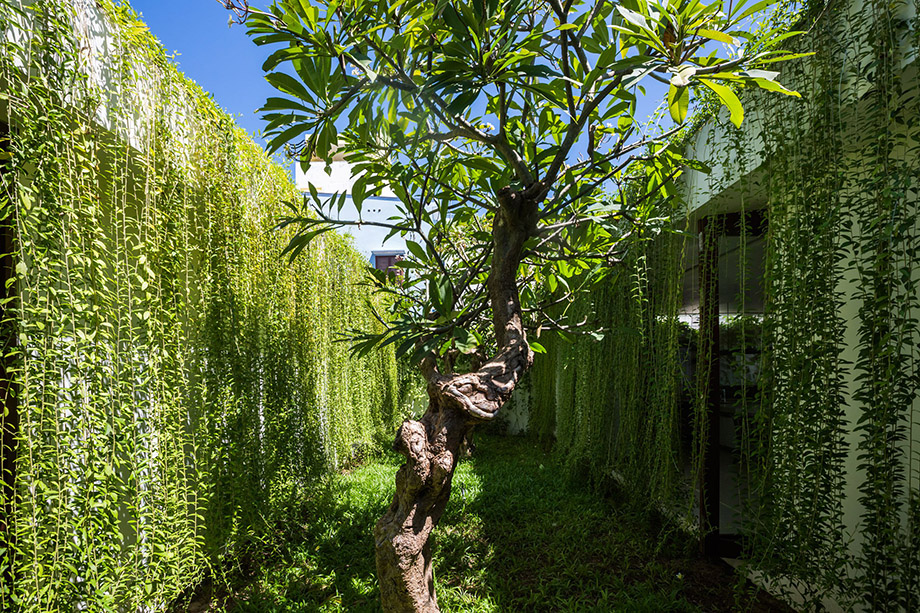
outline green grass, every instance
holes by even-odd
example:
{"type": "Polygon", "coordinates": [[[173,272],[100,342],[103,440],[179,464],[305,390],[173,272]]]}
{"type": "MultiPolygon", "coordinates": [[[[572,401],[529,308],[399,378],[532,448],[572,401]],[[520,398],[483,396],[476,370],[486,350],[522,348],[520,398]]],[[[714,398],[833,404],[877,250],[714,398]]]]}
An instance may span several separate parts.
{"type": "MultiPolygon", "coordinates": [[[[715,587],[691,585],[688,577],[695,571],[684,559],[661,548],[663,539],[627,508],[571,483],[568,471],[528,440],[479,436],[476,457],[461,463],[455,476],[452,500],[434,536],[438,599],[443,611],[479,613],[506,611],[650,612],[715,610],[713,589],[724,602],[735,602],[730,578],[715,587]]],[[[253,555],[250,568],[233,573],[225,608],[212,601],[210,609],[252,613],[287,612],[379,611],[373,556],[372,527],[390,500],[394,474],[401,458],[394,455],[331,477],[325,484],[309,494],[298,511],[300,525],[280,545],[253,555]]]]}

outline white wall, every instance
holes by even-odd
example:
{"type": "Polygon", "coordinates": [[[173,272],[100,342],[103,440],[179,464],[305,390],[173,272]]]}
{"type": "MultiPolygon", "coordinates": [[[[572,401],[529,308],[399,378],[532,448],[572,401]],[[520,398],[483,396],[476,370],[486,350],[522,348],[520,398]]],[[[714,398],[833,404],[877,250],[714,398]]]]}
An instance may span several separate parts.
{"type": "MultiPolygon", "coordinates": [[[[351,164],[344,160],[343,154],[336,154],[328,168],[323,161],[314,159],[305,171],[299,164],[295,164],[295,175],[297,188],[302,192],[308,192],[311,184],[323,197],[345,192],[349,195],[341,212],[334,212],[338,220],[358,220],[369,222],[388,223],[391,216],[402,216],[398,210],[399,203],[392,190],[387,187],[383,188],[379,197],[366,198],[362,204],[362,209],[359,214],[350,195],[355,179],[351,164]]],[[[372,251],[385,250],[406,250],[406,238],[397,234],[387,239],[390,229],[366,224],[359,226],[344,226],[340,232],[354,236],[355,247],[363,254],[369,258],[372,251]]]]}

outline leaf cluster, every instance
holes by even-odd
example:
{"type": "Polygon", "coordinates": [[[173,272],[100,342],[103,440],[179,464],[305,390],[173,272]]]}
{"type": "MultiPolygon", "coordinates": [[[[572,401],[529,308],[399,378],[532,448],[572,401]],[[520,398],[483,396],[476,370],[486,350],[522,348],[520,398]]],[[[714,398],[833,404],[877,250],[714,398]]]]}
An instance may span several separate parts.
{"type": "MultiPolygon", "coordinates": [[[[408,272],[401,285],[373,280],[381,290],[398,296],[399,322],[376,336],[376,343],[395,342],[405,352],[411,347],[468,348],[467,339],[488,338],[489,306],[483,287],[490,274],[494,223],[501,210],[500,193],[521,193],[538,203],[518,275],[522,306],[532,331],[551,329],[567,334],[592,326],[590,321],[573,321],[566,306],[610,271],[632,244],[655,234],[677,204],[675,182],[688,162],[667,140],[687,117],[691,90],[700,85],[717,94],[738,124],[744,114],[734,88],[752,86],[794,95],[776,82],[777,74],[758,66],[792,57],[761,41],[756,53],[745,53],[743,26],[770,6],[767,2],[734,6],[690,0],[649,1],[509,0],[416,3],[403,1],[330,0],[314,4],[299,0],[279,0],[266,11],[248,9],[248,30],[257,44],[276,47],[265,63],[266,77],[282,94],[269,99],[263,109],[272,151],[284,147],[303,164],[330,163],[336,151],[343,152],[357,176],[351,195],[358,212],[356,219],[341,220],[342,199],[308,195],[281,224],[300,227],[289,251],[293,257],[322,231],[362,223],[363,201],[389,188],[399,199],[398,213],[383,225],[409,241],[410,256],[401,266],[408,272]],[[644,129],[636,114],[648,80],[668,83],[670,112],[677,125],[663,132],[644,129]]],[[[374,345],[366,336],[361,349],[374,345]]]]}

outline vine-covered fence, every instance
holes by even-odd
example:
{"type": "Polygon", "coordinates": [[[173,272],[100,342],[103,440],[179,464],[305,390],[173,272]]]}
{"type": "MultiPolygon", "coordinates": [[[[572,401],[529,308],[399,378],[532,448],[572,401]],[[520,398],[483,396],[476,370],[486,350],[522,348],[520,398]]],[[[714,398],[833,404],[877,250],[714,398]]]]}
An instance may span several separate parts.
{"type": "Polygon", "coordinates": [[[41,0],[24,9],[20,0],[0,0],[0,74],[2,262],[3,487],[0,526],[0,609],[12,611],[130,611],[159,609],[252,540],[275,530],[290,498],[325,470],[360,455],[398,420],[407,390],[392,352],[383,351],[361,360],[349,357],[346,344],[334,342],[336,330],[373,326],[360,256],[344,239],[332,234],[317,242],[292,265],[279,255],[288,237],[272,230],[286,200],[296,196],[289,178],[196,85],[182,76],[126,4],[41,0]]]}
{"type": "Polygon", "coordinates": [[[614,473],[635,495],[687,513],[708,532],[706,507],[714,488],[725,532],[731,515],[738,554],[806,611],[836,605],[846,610],[913,611],[920,609],[920,171],[920,80],[918,76],[918,11],[914,1],[864,1],[782,6],[787,26],[811,30],[794,45],[815,55],[783,66],[783,82],[802,92],[803,99],[761,95],[744,96],[748,121],[738,130],[713,116],[691,129],[686,141],[714,171],[702,183],[704,197],[688,194],[693,207],[673,228],[690,236],[665,235],[634,255],[612,283],[580,308],[609,328],[603,342],[555,343],[534,367],[531,427],[556,440],[559,451],[601,478],[614,473]]]}

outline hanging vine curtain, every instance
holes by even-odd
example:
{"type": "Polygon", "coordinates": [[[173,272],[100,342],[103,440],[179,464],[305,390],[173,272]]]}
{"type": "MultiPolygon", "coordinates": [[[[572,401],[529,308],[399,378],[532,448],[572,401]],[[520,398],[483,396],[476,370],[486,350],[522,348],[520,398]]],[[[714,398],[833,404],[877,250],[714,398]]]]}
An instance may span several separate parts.
{"type": "MultiPolygon", "coordinates": [[[[784,82],[803,93],[803,100],[743,92],[749,119],[739,132],[725,122],[709,166],[735,168],[738,194],[758,192],[764,200],[766,219],[763,326],[741,318],[733,331],[741,357],[763,350],[756,391],[741,386],[742,418],[734,420],[745,554],[753,565],[808,610],[820,610],[829,598],[846,609],[907,612],[920,609],[920,258],[920,103],[918,6],[913,1],[783,3],[769,25],[809,31],[795,45],[816,55],[782,66],[784,82]]],[[[625,264],[616,281],[579,307],[609,328],[603,341],[552,342],[534,366],[532,425],[546,441],[555,437],[559,451],[600,478],[620,477],[641,500],[693,510],[705,450],[707,377],[696,376],[690,420],[680,419],[680,365],[690,355],[699,365],[714,348],[698,333],[680,328],[672,316],[679,309],[682,247],[662,257],[647,250],[625,264]]],[[[733,266],[745,271],[750,233],[742,232],[733,266]]],[[[748,212],[743,198],[738,204],[743,219],[748,212]]]]}
{"type": "Polygon", "coordinates": [[[372,299],[362,284],[365,262],[343,237],[328,234],[292,265],[278,256],[289,237],[272,230],[286,199],[297,197],[285,170],[274,164],[196,85],[181,76],[127,5],[42,0],[25,8],[16,0],[0,0],[0,79],[11,138],[2,162],[1,216],[13,234],[14,275],[5,282],[15,293],[3,306],[3,333],[16,336],[1,358],[15,390],[20,420],[14,443],[16,483],[1,502],[14,510],[0,544],[0,609],[20,611],[123,611],[160,609],[222,559],[240,553],[249,540],[274,529],[295,493],[311,486],[322,471],[348,461],[367,450],[400,419],[408,385],[390,350],[355,360],[335,338],[335,330],[378,326],[366,305],[372,299]]]}

